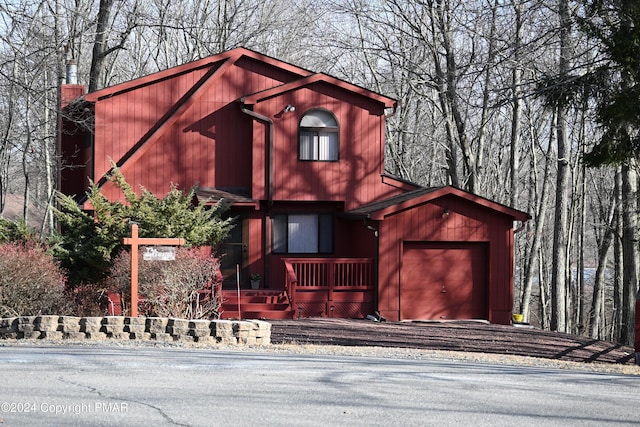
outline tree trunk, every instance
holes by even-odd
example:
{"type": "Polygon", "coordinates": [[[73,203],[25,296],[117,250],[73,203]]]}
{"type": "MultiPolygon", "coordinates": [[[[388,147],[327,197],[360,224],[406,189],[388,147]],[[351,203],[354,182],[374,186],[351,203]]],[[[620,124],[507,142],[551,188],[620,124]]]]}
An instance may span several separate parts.
{"type": "Polygon", "coordinates": [[[457,169],[457,150],[464,133],[460,127],[461,123],[454,118],[459,114],[456,110],[456,96],[457,72],[455,64],[455,58],[451,50],[449,31],[445,20],[444,2],[438,5],[434,3],[431,10],[432,22],[437,22],[434,26],[434,35],[439,29],[442,42],[442,50],[446,54],[443,62],[441,50],[437,48],[432,49],[433,61],[438,92],[438,98],[443,116],[447,139],[446,163],[451,186],[460,187],[457,169]]]}
{"type": "Polygon", "coordinates": [[[615,190],[616,206],[615,223],[614,258],[613,299],[613,304],[611,316],[611,336],[610,340],[614,342],[620,342],[621,318],[622,294],[623,259],[622,240],[623,229],[622,222],[622,175],[621,166],[616,169],[615,182],[615,190]]]}
{"type": "MultiPolygon", "coordinates": [[[[535,261],[539,256],[541,249],[544,228],[549,196],[550,192],[548,188],[551,178],[549,175],[549,166],[550,162],[553,132],[551,134],[545,159],[545,170],[541,189],[537,190],[537,183],[535,182],[536,174],[532,174],[533,181],[530,185],[535,189],[533,199],[537,200],[539,194],[540,200],[537,204],[537,211],[535,217],[535,229],[528,259],[525,266],[524,282],[524,286],[521,305],[520,309],[525,322],[530,322],[530,304],[533,285],[535,261]]],[[[535,155],[536,151],[532,141],[531,148],[531,154],[532,170],[538,162],[535,155]]],[[[531,140],[536,142],[537,136],[534,131],[531,131],[532,136],[531,140]]],[[[551,120],[552,126],[555,126],[555,116],[551,120]]],[[[541,287],[540,291],[542,296],[543,291],[541,287]]]]}
{"type": "Polygon", "coordinates": [[[28,158],[31,151],[32,137],[30,114],[32,114],[31,110],[30,95],[27,94],[25,119],[26,131],[26,140],[22,154],[22,171],[24,179],[23,200],[23,209],[22,216],[26,225],[29,221],[30,205],[31,192],[30,194],[30,175],[31,177],[29,162],[28,158]]]}
{"type": "Polygon", "coordinates": [[[92,60],[89,76],[89,82],[88,91],[93,92],[101,88],[105,68],[104,65],[106,58],[106,54],[108,50],[107,45],[107,38],[110,16],[114,0],[100,0],[99,8],[96,25],[96,34],[93,47],[92,60]]]}
{"type": "Polygon", "coordinates": [[[14,82],[17,78],[19,73],[17,60],[12,67],[12,77],[9,81],[8,89],[8,93],[5,93],[6,112],[5,119],[5,127],[0,144],[0,213],[4,212],[8,187],[10,179],[9,173],[11,160],[11,136],[14,125],[15,97],[17,91],[14,82]]]}
{"type": "Polygon", "coordinates": [[[635,309],[636,295],[638,291],[638,273],[637,262],[638,252],[636,238],[638,204],[636,162],[630,160],[622,166],[622,190],[623,194],[622,203],[623,207],[622,216],[623,232],[622,230],[623,272],[622,301],[620,343],[633,345],[634,341],[635,319],[635,309]]]}
{"type": "Polygon", "coordinates": [[[552,288],[552,303],[551,330],[563,332],[568,332],[567,321],[567,260],[568,256],[567,252],[568,236],[568,206],[570,198],[569,163],[566,157],[568,154],[566,136],[565,112],[560,108],[558,112],[558,124],[557,129],[558,151],[555,210],[552,270],[551,284],[552,288]]]}
{"type": "Polygon", "coordinates": [[[589,334],[592,338],[605,339],[602,328],[602,324],[604,320],[604,286],[606,278],[607,262],[607,256],[613,240],[614,234],[614,226],[616,207],[616,199],[612,198],[611,203],[607,217],[604,233],[598,249],[598,263],[594,283],[589,325],[590,325],[589,334]]]}
{"type": "MultiPolygon", "coordinates": [[[[554,226],[553,257],[551,284],[552,288],[552,303],[551,330],[562,332],[569,332],[567,310],[568,312],[567,294],[568,282],[567,284],[569,218],[568,217],[570,197],[570,168],[569,164],[570,148],[568,143],[567,112],[567,106],[563,100],[559,100],[557,107],[557,151],[558,149],[556,200],[554,226]]],[[[561,79],[567,75],[569,70],[569,59],[570,51],[569,42],[570,20],[568,0],[559,0],[560,30],[560,45],[559,74],[561,79]]]]}
{"type": "Polygon", "coordinates": [[[523,29],[521,5],[514,1],[515,24],[513,65],[512,76],[512,93],[513,97],[512,104],[511,130],[510,143],[510,203],[511,207],[516,208],[519,195],[518,175],[519,165],[518,148],[520,144],[521,120],[522,100],[521,96],[522,74],[522,67],[520,63],[520,53],[522,34],[523,29]]]}
{"type": "Polygon", "coordinates": [[[547,329],[550,323],[549,306],[548,308],[549,298],[549,292],[547,280],[547,271],[545,270],[546,262],[544,250],[540,249],[538,256],[538,277],[540,288],[540,325],[542,329],[547,329]]]}

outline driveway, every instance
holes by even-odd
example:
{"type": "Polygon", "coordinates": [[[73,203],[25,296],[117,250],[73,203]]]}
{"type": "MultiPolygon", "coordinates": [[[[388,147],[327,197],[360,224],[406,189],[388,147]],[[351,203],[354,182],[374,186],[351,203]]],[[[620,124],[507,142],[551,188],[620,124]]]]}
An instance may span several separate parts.
{"type": "Polygon", "coordinates": [[[273,344],[312,344],[354,346],[373,346],[488,353],[527,356],[565,361],[592,362],[635,365],[634,348],[629,346],[573,335],[544,331],[524,326],[495,325],[480,321],[423,322],[375,322],[364,320],[332,319],[313,318],[294,320],[269,320],[272,325],[271,340],[273,344]]]}

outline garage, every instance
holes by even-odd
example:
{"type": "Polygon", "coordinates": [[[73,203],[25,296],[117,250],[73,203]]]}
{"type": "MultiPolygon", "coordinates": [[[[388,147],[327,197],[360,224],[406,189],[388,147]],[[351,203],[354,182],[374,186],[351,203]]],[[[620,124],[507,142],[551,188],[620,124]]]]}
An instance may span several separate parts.
{"type": "Polygon", "coordinates": [[[487,319],[487,245],[483,243],[445,242],[404,242],[402,258],[400,315],[401,319],[487,319]]]}
{"type": "Polygon", "coordinates": [[[356,219],[363,219],[367,231],[375,230],[377,255],[375,262],[378,270],[376,307],[382,316],[391,321],[418,319],[437,320],[482,319],[498,324],[510,324],[513,311],[514,267],[514,236],[529,218],[528,214],[447,185],[443,187],[418,189],[350,212],[356,219]]]}

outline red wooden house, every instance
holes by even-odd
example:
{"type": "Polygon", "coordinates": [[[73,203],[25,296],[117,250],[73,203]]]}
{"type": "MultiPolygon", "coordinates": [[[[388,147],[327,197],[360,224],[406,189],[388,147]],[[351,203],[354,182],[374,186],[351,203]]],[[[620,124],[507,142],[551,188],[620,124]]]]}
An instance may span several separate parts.
{"type": "Polygon", "coordinates": [[[452,187],[426,188],[384,174],[385,119],[398,108],[395,100],[324,74],[315,73],[240,47],[230,51],[85,95],[83,85],[63,85],[63,108],[83,115],[91,130],[63,118],[61,192],[82,197],[91,177],[110,200],[123,197],[105,177],[113,159],[134,188],[141,186],[162,196],[173,182],[185,189],[198,185],[198,196],[214,201],[223,199],[231,204],[230,215],[238,218],[236,227],[221,249],[227,289],[235,289],[238,268],[243,289],[240,311],[231,291],[223,317],[326,316],[360,318],[377,311],[388,320],[481,318],[497,323],[510,323],[512,307],[514,221],[526,221],[529,215],[452,187]],[[248,278],[255,272],[261,275],[260,289],[251,291],[248,278]]]}

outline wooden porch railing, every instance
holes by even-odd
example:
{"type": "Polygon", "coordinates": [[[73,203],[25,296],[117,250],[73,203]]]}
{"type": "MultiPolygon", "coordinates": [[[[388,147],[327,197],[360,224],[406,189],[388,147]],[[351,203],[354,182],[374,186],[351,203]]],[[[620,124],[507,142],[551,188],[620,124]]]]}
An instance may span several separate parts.
{"type": "Polygon", "coordinates": [[[285,291],[292,307],[296,308],[296,293],[302,291],[324,291],[328,293],[328,302],[333,301],[333,292],[360,291],[369,291],[374,289],[373,260],[368,258],[287,258],[283,259],[285,266],[285,291]]]}

